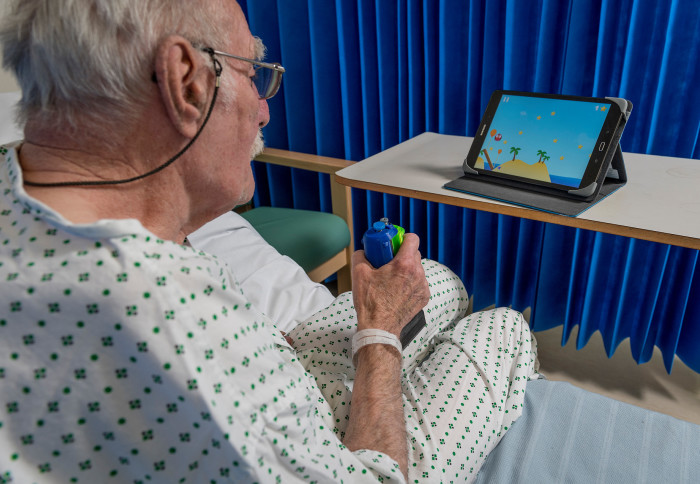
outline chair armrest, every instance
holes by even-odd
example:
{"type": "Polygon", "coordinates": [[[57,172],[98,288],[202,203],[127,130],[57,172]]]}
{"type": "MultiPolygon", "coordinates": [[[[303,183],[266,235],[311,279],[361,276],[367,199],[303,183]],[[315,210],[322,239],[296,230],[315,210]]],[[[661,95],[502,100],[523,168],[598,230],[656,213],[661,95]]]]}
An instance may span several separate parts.
{"type": "Polygon", "coordinates": [[[353,165],[355,162],[343,159],[327,157],[284,150],[271,148],[266,147],[263,153],[254,159],[257,161],[295,168],[324,173],[333,174],[337,171],[346,167],[353,165]]]}

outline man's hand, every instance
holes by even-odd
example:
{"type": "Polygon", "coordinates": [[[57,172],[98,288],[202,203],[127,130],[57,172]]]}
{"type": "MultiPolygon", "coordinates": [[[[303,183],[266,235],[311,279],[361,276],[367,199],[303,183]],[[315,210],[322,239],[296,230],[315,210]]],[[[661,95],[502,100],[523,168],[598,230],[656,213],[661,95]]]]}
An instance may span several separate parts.
{"type": "Polygon", "coordinates": [[[354,304],[358,317],[358,330],[371,328],[385,330],[399,336],[402,328],[427,304],[430,296],[429,288],[421,262],[421,256],[419,250],[419,238],[414,234],[407,233],[397,254],[390,262],[377,269],[372,267],[361,250],[354,253],[352,261],[352,279],[354,304]]]}
{"type": "MultiPolygon", "coordinates": [[[[387,454],[397,462],[403,474],[407,477],[408,453],[400,378],[401,374],[401,355],[391,345],[371,344],[360,349],[357,354],[357,368],[353,389],[349,419],[344,442],[350,450],[371,449],[387,454]]],[[[405,234],[401,247],[393,260],[376,270],[366,259],[362,250],[353,253],[353,298],[358,320],[358,330],[369,329],[379,329],[390,332],[399,337],[401,330],[428,302],[430,294],[419,251],[419,238],[414,234],[405,234]]]]}

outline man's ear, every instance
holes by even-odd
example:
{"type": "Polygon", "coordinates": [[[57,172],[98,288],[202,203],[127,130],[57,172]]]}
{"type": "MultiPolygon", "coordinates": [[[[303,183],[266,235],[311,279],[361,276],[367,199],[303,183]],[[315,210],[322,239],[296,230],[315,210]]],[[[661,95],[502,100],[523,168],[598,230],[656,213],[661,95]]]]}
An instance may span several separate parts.
{"type": "Polygon", "coordinates": [[[196,133],[207,110],[210,90],[214,87],[212,70],[207,66],[199,52],[184,37],[174,35],[166,38],[160,45],[156,53],[155,66],[155,71],[163,105],[174,127],[186,138],[193,138],[196,133]]]}

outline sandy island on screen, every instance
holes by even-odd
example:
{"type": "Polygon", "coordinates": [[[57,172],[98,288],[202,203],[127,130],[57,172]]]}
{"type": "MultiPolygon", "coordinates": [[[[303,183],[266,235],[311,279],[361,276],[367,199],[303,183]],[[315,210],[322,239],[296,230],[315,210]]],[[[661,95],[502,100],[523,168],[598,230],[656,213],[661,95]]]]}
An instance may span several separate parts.
{"type": "MultiPolygon", "coordinates": [[[[531,165],[526,163],[519,159],[515,159],[506,162],[498,166],[493,170],[502,173],[526,178],[548,182],[551,182],[548,170],[546,164],[537,162],[531,165]]],[[[478,157],[474,168],[481,169],[488,169],[484,167],[484,160],[482,157],[478,157]]]]}

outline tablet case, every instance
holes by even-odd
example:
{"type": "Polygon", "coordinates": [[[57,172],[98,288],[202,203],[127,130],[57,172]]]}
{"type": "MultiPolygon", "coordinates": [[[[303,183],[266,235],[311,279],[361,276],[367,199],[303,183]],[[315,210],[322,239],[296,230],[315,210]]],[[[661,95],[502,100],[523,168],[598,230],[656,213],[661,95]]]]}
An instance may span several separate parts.
{"type": "Polygon", "coordinates": [[[612,161],[605,178],[593,200],[587,201],[580,199],[566,198],[551,194],[542,193],[515,187],[489,182],[487,177],[463,176],[444,185],[445,188],[531,208],[552,213],[574,217],[580,214],[624,185],[627,180],[621,150],[618,144],[612,161]]]}
{"type": "MultiPolygon", "coordinates": [[[[514,182],[486,176],[480,176],[465,163],[463,168],[465,175],[444,185],[445,188],[552,213],[574,217],[580,214],[624,185],[627,180],[622,153],[619,144],[619,140],[623,129],[620,129],[615,139],[615,150],[606,170],[605,165],[595,183],[578,190],[571,190],[566,195],[556,190],[520,182],[514,182]]],[[[621,122],[626,123],[633,105],[628,101],[618,98],[608,98],[619,105],[624,116],[621,122]]]]}

